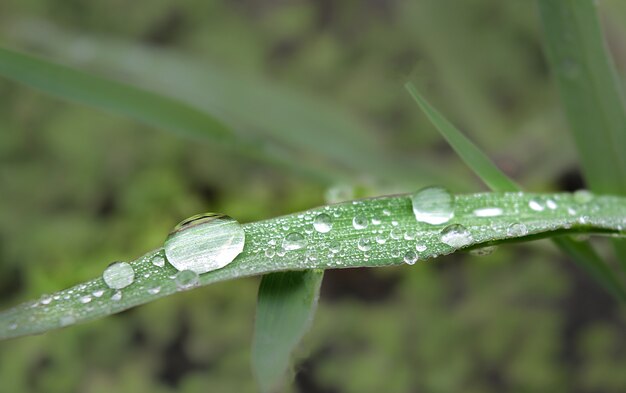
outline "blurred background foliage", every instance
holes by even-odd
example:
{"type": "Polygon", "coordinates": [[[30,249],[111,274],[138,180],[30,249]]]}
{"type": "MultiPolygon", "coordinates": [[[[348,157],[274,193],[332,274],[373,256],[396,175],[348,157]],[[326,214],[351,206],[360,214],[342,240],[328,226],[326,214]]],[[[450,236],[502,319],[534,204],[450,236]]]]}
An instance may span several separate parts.
{"type": "MultiPolygon", "coordinates": [[[[270,1],[162,0],[143,1],[3,0],[0,4],[0,44],[38,54],[159,91],[184,95],[201,108],[212,93],[219,107],[222,97],[231,104],[214,115],[242,122],[236,131],[263,140],[307,142],[298,130],[301,115],[290,117],[290,107],[278,107],[275,122],[283,122],[269,134],[267,124],[255,124],[255,108],[245,101],[248,96],[265,92],[286,105],[292,98],[306,103],[307,116],[349,119],[375,147],[375,156],[356,157],[373,166],[393,163],[386,173],[350,167],[348,177],[363,195],[412,190],[436,182],[460,193],[484,190],[422,115],[401,86],[408,78],[422,86],[430,99],[488,152],[506,172],[531,191],[574,190],[584,186],[543,51],[537,11],[533,1],[467,0],[270,1]],[[172,62],[140,62],[142,49],[172,62]],[[246,113],[232,112],[239,99],[246,113]],[[222,90],[210,92],[211,81],[222,90]],[[195,75],[206,83],[193,85],[195,75]]],[[[546,241],[524,245],[504,247],[486,258],[458,254],[412,267],[327,271],[318,315],[297,356],[290,392],[486,392],[519,391],[623,392],[626,388],[626,312],[546,241]]],[[[211,144],[191,141],[76,104],[63,102],[0,78],[0,306],[5,307],[97,276],[111,261],[129,259],[159,245],[171,227],[182,218],[204,211],[222,211],[246,223],[323,204],[328,187],[295,172],[225,152],[211,144]]],[[[0,392],[140,392],[256,391],[248,362],[258,279],[222,283],[181,294],[105,319],[35,337],[0,343],[0,392]]],[[[618,0],[601,0],[600,8],[608,41],[622,76],[626,76],[626,4],[618,0]]],[[[308,159],[333,171],[338,162],[326,162],[311,149],[308,159]]]]}

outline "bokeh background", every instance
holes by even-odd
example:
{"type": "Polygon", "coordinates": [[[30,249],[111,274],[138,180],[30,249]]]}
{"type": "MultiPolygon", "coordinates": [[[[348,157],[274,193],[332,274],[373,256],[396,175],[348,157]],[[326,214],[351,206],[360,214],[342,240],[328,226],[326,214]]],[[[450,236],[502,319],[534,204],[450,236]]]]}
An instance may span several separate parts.
{"type": "MultiPolygon", "coordinates": [[[[340,187],[354,187],[357,196],[410,191],[435,182],[457,192],[483,191],[485,187],[468,171],[422,115],[401,86],[409,79],[419,84],[428,98],[483,148],[512,177],[532,191],[574,190],[585,186],[542,49],[541,32],[534,1],[519,0],[216,1],[199,0],[103,1],[1,0],[0,5],[0,44],[149,88],[178,95],[201,107],[209,103],[217,116],[230,120],[244,137],[304,153],[308,163],[348,174],[340,187]],[[320,133],[326,122],[354,126],[354,142],[368,140],[376,152],[364,157],[325,157],[309,119],[318,119],[320,133]],[[256,112],[248,97],[265,97],[276,112],[267,123],[268,111],[256,112]],[[346,168],[341,159],[365,165],[346,168]]],[[[528,244],[507,246],[484,258],[458,254],[408,267],[327,271],[318,314],[297,355],[288,392],[625,392],[626,384],[626,312],[547,241],[528,244]]],[[[161,244],[171,227],[183,218],[203,211],[221,211],[245,223],[321,205],[334,189],[284,166],[271,165],[80,105],[59,100],[0,78],[0,305],[2,309],[97,276],[113,260],[129,260],[161,244]]],[[[50,333],[0,343],[0,392],[251,392],[256,390],[249,363],[257,278],[219,284],[180,294],[104,319],[50,333]]],[[[619,0],[599,0],[605,31],[620,74],[626,76],[626,3],[619,0]]]]}

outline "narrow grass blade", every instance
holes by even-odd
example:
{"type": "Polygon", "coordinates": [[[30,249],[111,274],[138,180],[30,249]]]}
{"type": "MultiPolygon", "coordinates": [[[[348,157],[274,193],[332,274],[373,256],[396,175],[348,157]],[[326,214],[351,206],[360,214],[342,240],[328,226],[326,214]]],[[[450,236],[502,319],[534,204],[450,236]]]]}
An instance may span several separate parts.
{"type": "MultiPolygon", "coordinates": [[[[443,236],[450,229],[445,225],[432,225],[417,221],[413,211],[411,195],[400,195],[368,199],[325,206],[298,213],[243,225],[246,242],[242,253],[226,267],[200,275],[197,285],[206,285],[220,281],[281,271],[399,265],[449,254],[462,249],[571,233],[601,233],[626,235],[626,198],[613,196],[596,196],[584,204],[572,194],[527,194],[517,192],[503,193],[462,194],[454,196],[454,216],[447,224],[459,225],[468,231],[460,239],[462,244],[450,245],[443,236]],[[313,229],[314,219],[323,214],[330,218],[331,231],[321,233],[313,229]],[[299,242],[301,248],[288,250],[283,247],[286,237],[295,233],[302,236],[299,242]],[[547,207],[539,212],[531,207],[535,202],[547,207]]],[[[153,263],[155,258],[163,258],[161,247],[131,262],[136,280],[121,292],[121,298],[112,296],[117,292],[108,287],[101,277],[70,288],[15,307],[0,313],[0,339],[38,333],[109,315],[189,288],[180,288],[172,277],[177,271],[168,263],[153,263]]],[[[620,288],[619,295],[622,300],[626,298],[620,288]]]]}
{"type": "Polygon", "coordinates": [[[285,157],[285,152],[277,149],[266,150],[262,144],[245,141],[239,138],[219,120],[208,114],[180,101],[129,85],[96,76],[28,55],[16,52],[8,49],[0,48],[0,75],[56,96],[132,118],[143,123],[177,133],[182,136],[211,141],[221,146],[246,156],[264,161],[282,168],[286,168],[327,183],[339,180],[333,173],[310,166],[302,166],[301,161],[292,157],[285,157]]]}
{"type": "MultiPolygon", "coordinates": [[[[546,52],[552,72],[556,79],[569,124],[582,165],[582,169],[589,187],[596,192],[626,195],[626,109],[620,80],[617,75],[603,36],[598,16],[596,2],[592,0],[564,1],[555,0],[539,0],[538,3],[544,32],[546,52]]],[[[613,242],[623,271],[626,271],[626,245],[621,238],[613,242]]]]}
{"type": "Polygon", "coordinates": [[[551,70],[556,78],[567,117],[580,157],[585,178],[591,188],[594,192],[626,195],[626,113],[620,81],[616,74],[604,41],[596,9],[596,1],[589,0],[564,1],[560,0],[539,0],[538,4],[545,36],[545,47],[551,70]]]}
{"type": "Polygon", "coordinates": [[[426,101],[417,91],[414,85],[409,81],[405,86],[413,98],[442,135],[466,164],[494,191],[514,191],[520,188],[495,166],[487,156],[468,139],[451,123],[426,101]]]}
{"type": "MultiPolygon", "coordinates": [[[[427,115],[431,121],[465,163],[491,188],[495,191],[513,191],[520,190],[519,186],[512,181],[494,165],[485,154],[468,139],[451,123],[430,105],[417,91],[413,84],[409,82],[405,86],[411,95],[427,115]]],[[[574,261],[592,276],[602,286],[619,299],[624,300],[623,294],[624,290],[622,285],[607,265],[589,244],[578,243],[571,239],[561,237],[556,243],[561,249],[572,257],[574,261]]]]}
{"type": "Polygon", "coordinates": [[[263,392],[271,392],[280,384],[286,372],[290,362],[291,353],[311,324],[319,295],[319,291],[323,276],[323,270],[305,270],[303,271],[281,272],[268,274],[263,277],[259,290],[253,347],[252,364],[258,382],[263,392]]]}

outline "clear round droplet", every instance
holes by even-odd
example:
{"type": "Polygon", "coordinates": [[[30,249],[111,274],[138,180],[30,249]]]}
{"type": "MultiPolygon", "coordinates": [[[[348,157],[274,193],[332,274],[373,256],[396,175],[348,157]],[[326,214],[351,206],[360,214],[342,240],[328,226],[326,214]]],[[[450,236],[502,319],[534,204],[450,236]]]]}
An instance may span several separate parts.
{"type": "Polygon", "coordinates": [[[41,297],[40,301],[42,305],[47,305],[51,303],[52,299],[52,297],[48,295],[45,295],[41,297]]]}
{"type": "Polygon", "coordinates": [[[328,214],[322,213],[318,215],[317,215],[314,220],[313,222],[313,226],[316,231],[320,233],[327,233],[331,231],[332,227],[332,220],[331,218],[328,214]]]}
{"type": "Polygon", "coordinates": [[[371,249],[372,243],[370,239],[368,238],[362,237],[364,238],[360,238],[357,244],[359,250],[364,251],[368,251],[371,249]]]}
{"type": "Polygon", "coordinates": [[[390,236],[391,238],[396,240],[401,239],[403,235],[403,231],[399,228],[393,228],[390,232],[390,236]]]}
{"type": "Polygon", "coordinates": [[[335,240],[336,241],[332,241],[329,245],[329,250],[332,252],[330,253],[336,254],[340,252],[341,250],[341,244],[339,241],[335,240]]]}
{"type": "Polygon", "coordinates": [[[282,244],[282,248],[287,251],[291,251],[301,249],[306,247],[307,243],[305,237],[301,233],[295,232],[287,234],[283,240],[282,244]]]}
{"type": "Polygon", "coordinates": [[[556,202],[552,199],[548,199],[546,202],[546,206],[550,209],[553,210],[557,209],[558,206],[556,202]]]}
{"type": "Polygon", "coordinates": [[[91,297],[86,295],[87,296],[83,296],[79,299],[81,303],[86,304],[91,302],[92,300],[92,298],[91,297]]]}
{"type": "Polygon", "coordinates": [[[524,236],[528,234],[528,230],[525,224],[519,223],[512,223],[507,229],[507,235],[511,237],[519,237],[524,236]]]}
{"type": "Polygon", "coordinates": [[[455,248],[459,248],[467,245],[472,242],[472,237],[470,233],[467,228],[459,224],[453,224],[444,228],[440,233],[442,242],[450,246],[455,248]]]}
{"type": "Polygon", "coordinates": [[[161,290],[161,288],[160,286],[156,286],[156,287],[149,288],[148,291],[149,294],[154,295],[158,294],[161,290]]]}
{"type": "Polygon", "coordinates": [[[495,207],[487,207],[485,208],[480,208],[473,211],[473,214],[478,217],[494,217],[499,216],[503,214],[503,210],[501,208],[495,207]]]}
{"type": "Polygon", "coordinates": [[[267,258],[273,258],[276,253],[275,248],[273,247],[268,247],[265,251],[264,253],[267,258]]]}
{"type": "Polygon", "coordinates": [[[377,242],[375,243],[381,244],[381,245],[386,243],[387,240],[385,236],[381,235],[378,235],[375,240],[377,242]]]}
{"type": "Polygon", "coordinates": [[[201,274],[224,267],[233,261],[243,250],[245,242],[245,233],[240,223],[227,215],[214,213],[207,213],[192,217],[180,223],[169,235],[165,243],[165,255],[168,261],[179,271],[190,270],[201,274]]]}
{"type": "Polygon", "coordinates": [[[360,230],[367,228],[368,224],[368,222],[367,218],[361,215],[358,215],[354,217],[352,222],[355,229],[360,230]]]}
{"type": "Polygon", "coordinates": [[[164,267],[165,263],[165,261],[164,257],[159,254],[157,254],[152,257],[151,262],[154,266],[160,267],[164,267]]]}
{"type": "Polygon", "coordinates": [[[376,225],[380,225],[382,222],[380,218],[376,217],[375,217],[371,219],[372,224],[378,226],[376,225]]]}
{"type": "Polygon", "coordinates": [[[590,191],[582,189],[583,190],[578,190],[573,194],[574,200],[576,203],[581,204],[585,204],[589,202],[593,199],[594,196],[590,191]]]}
{"type": "Polygon", "coordinates": [[[445,189],[441,187],[427,187],[412,195],[411,199],[414,214],[417,221],[433,225],[438,225],[446,223],[452,219],[454,215],[454,197],[445,189]]]}
{"type": "Polygon", "coordinates": [[[542,211],[546,208],[541,204],[541,201],[537,198],[532,198],[529,202],[528,204],[531,210],[538,211],[542,211]]]}
{"type": "Polygon", "coordinates": [[[413,251],[409,251],[404,254],[403,261],[407,264],[412,265],[416,263],[418,259],[418,255],[413,251]]]}
{"type": "Polygon", "coordinates": [[[132,284],[134,280],[134,271],[132,267],[129,263],[125,262],[114,262],[106,268],[103,274],[103,278],[105,282],[110,288],[115,289],[121,289],[126,287],[132,284]]]}
{"type": "Polygon", "coordinates": [[[92,293],[93,296],[97,298],[98,298],[102,297],[105,291],[102,289],[98,289],[100,290],[94,290],[92,293]]]}
{"type": "Polygon", "coordinates": [[[191,270],[182,270],[177,273],[174,278],[175,283],[178,289],[182,290],[191,288],[197,285],[199,281],[199,278],[197,273],[191,270]]]}
{"type": "Polygon", "coordinates": [[[418,243],[417,245],[416,243],[415,249],[416,247],[416,251],[420,252],[424,252],[427,248],[425,245],[418,243]]]}
{"type": "Polygon", "coordinates": [[[111,300],[116,301],[120,301],[122,298],[122,292],[118,290],[111,296],[111,300]]]}

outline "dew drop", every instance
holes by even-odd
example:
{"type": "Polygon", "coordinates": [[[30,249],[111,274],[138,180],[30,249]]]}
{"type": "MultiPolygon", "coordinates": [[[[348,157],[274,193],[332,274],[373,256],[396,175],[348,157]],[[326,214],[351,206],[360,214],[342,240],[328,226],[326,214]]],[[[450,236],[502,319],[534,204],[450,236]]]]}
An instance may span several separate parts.
{"type": "Polygon", "coordinates": [[[111,296],[111,300],[116,301],[120,301],[122,298],[122,292],[118,290],[111,296]]]}
{"type": "Polygon", "coordinates": [[[381,245],[386,243],[387,239],[382,235],[378,235],[375,240],[377,242],[375,243],[381,244],[381,245]]]}
{"type": "Polygon", "coordinates": [[[375,217],[371,219],[372,224],[375,225],[380,225],[382,223],[381,219],[380,219],[376,217],[375,217]]]}
{"type": "Polygon", "coordinates": [[[368,222],[367,218],[361,215],[358,215],[354,217],[352,222],[355,229],[360,230],[367,228],[368,224],[368,222]]]}
{"type": "Polygon", "coordinates": [[[391,215],[391,211],[388,209],[383,209],[383,211],[382,211],[384,216],[389,216],[391,215]]]}
{"type": "Polygon", "coordinates": [[[450,246],[455,248],[459,248],[467,245],[471,243],[473,239],[470,233],[467,228],[459,224],[453,224],[444,228],[441,232],[441,241],[446,244],[450,246]]]}
{"type": "Polygon", "coordinates": [[[164,267],[165,263],[165,259],[159,254],[157,254],[152,257],[151,262],[154,266],[160,267],[164,267]]]}
{"type": "Polygon", "coordinates": [[[105,291],[102,289],[98,289],[100,290],[94,290],[92,293],[93,296],[97,298],[98,298],[102,297],[105,291]]]}
{"type": "Polygon", "coordinates": [[[403,261],[407,264],[411,265],[415,264],[418,259],[418,258],[417,254],[413,251],[409,251],[404,254],[403,261]]]}
{"type": "Polygon", "coordinates": [[[582,189],[583,190],[577,190],[573,195],[574,201],[579,204],[585,204],[589,202],[593,199],[593,195],[590,191],[582,189]]]}
{"type": "Polygon", "coordinates": [[[359,250],[364,251],[368,251],[371,249],[372,243],[370,239],[368,238],[362,237],[364,238],[360,238],[357,244],[359,250]]]}
{"type": "Polygon", "coordinates": [[[92,300],[92,298],[91,297],[86,295],[87,296],[83,296],[79,299],[81,303],[86,304],[91,302],[92,300]]]}
{"type": "Polygon", "coordinates": [[[433,225],[443,224],[449,221],[454,215],[454,198],[447,190],[441,187],[427,187],[417,192],[411,197],[413,210],[416,220],[420,222],[424,222],[433,225]]]}
{"type": "Polygon", "coordinates": [[[132,267],[129,263],[125,262],[114,262],[108,266],[105,270],[103,274],[103,278],[105,282],[110,288],[115,289],[121,289],[126,287],[132,284],[134,280],[134,271],[132,267]]]}
{"type": "Polygon", "coordinates": [[[328,214],[322,213],[318,215],[317,215],[314,220],[313,222],[313,226],[316,231],[320,233],[328,233],[332,228],[332,220],[331,218],[328,214]]]}
{"type": "Polygon", "coordinates": [[[329,250],[332,252],[330,253],[336,254],[340,252],[342,247],[340,242],[335,240],[336,241],[332,241],[329,245],[329,250]]]}
{"type": "Polygon", "coordinates": [[[264,253],[267,258],[273,258],[276,252],[275,251],[274,247],[268,247],[265,251],[264,253]]]}
{"type": "Polygon", "coordinates": [[[47,305],[51,303],[52,299],[52,297],[48,295],[44,295],[40,300],[41,304],[43,305],[47,305]]]}
{"type": "Polygon", "coordinates": [[[546,202],[546,206],[550,209],[553,210],[557,209],[558,206],[556,202],[552,199],[548,199],[546,202]]]}
{"type": "Polygon", "coordinates": [[[178,272],[175,276],[174,280],[176,285],[179,290],[189,289],[197,285],[199,281],[199,278],[197,273],[191,270],[183,270],[178,272]]]}
{"type": "Polygon", "coordinates": [[[482,208],[474,210],[473,214],[478,217],[494,217],[502,215],[503,211],[501,208],[495,207],[485,207],[487,208],[482,208]]]}
{"type": "Polygon", "coordinates": [[[507,235],[511,237],[519,237],[524,236],[528,234],[528,231],[527,226],[521,223],[512,223],[507,229],[507,235]]]}
{"type": "Polygon", "coordinates": [[[542,211],[546,208],[539,202],[541,201],[537,198],[532,198],[529,202],[528,204],[530,208],[531,209],[535,211],[542,211]]]}
{"type": "Polygon", "coordinates": [[[425,245],[418,243],[415,247],[418,252],[423,252],[428,248],[425,245]]]}
{"type": "Polygon", "coordinates": [[[291,251],[301,249],[306,247],[307,243],[305,237],[300,233],[296,232],[292,232],[285,236],[282,243],[282,248],[287,251],[291,251]]]}
{"type": "Polygon", "coordinates": [[[390,237],[393,239],[397,240],[402,238],[403,234],[402,230],[399,228],[395,228],[390,231],[390,237]]]}
{"type": "Polygon", "coordinates": [[[156,295],[156,294],[160,293],[161,289],[160,285],[155,287],[151,288],[148,289],[148,293],[152,295],[156,295]]]}
{"type": "Polygon", "coordinates": [[[169,235],[165,243],[165,254],[168,261],[179,271],[190,270],[200,274],[221,268],[232,262],[243,250],[245,239],[245,233],[240,223],[227,215],[215,213],[207,213],[188,218],[176,226],[169,235]]]}

